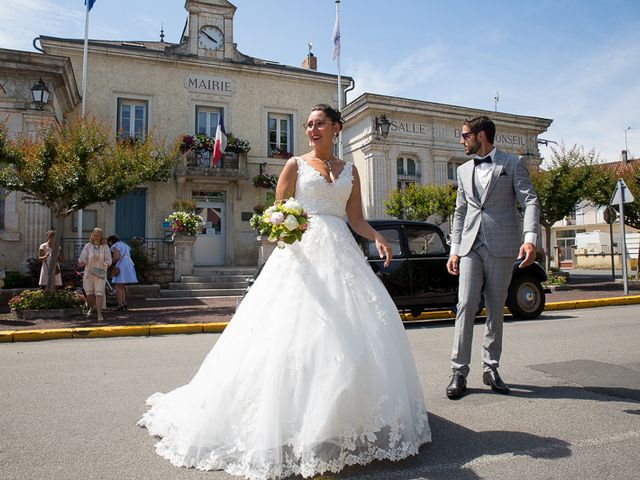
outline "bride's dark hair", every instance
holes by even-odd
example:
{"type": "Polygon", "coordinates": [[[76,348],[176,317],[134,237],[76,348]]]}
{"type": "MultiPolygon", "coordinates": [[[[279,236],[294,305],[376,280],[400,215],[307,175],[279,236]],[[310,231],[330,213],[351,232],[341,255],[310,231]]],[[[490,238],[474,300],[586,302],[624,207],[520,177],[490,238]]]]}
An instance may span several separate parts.
{"type": "Polygon", "coordinates": [[[341,112],[327,104],[318,104],[312,107],[311,111],[322,111],[332,122],[340,124],[341,128],[344,124],[344,120],[342,119],[341,112]]]}

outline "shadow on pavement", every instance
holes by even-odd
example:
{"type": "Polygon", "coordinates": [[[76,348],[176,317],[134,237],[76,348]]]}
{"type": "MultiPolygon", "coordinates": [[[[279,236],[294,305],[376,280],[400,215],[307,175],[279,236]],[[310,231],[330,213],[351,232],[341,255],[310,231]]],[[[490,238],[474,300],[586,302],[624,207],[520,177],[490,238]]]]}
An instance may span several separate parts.
{"type": "MultiPolygon", "coordinates": [[[[526,398],[547,399],[566,399],[593,400],[609,402],[626,402],[630,401],[640,403],[640,390],[631,388],[620,387],[592,386],[560,386],[544,387],[531,385],[513,384],[509,384],[511,391],[511,396],[526,398]],[[588,391],[599,396],[596,398],[588,394],[588,391]]],[[[634,413],[631,410],[626,413],[634,413]]]]}
{"type": "Polygon", "coordinates": [[[417,478],[471,480],[482,478],[473,471],[473,462],[485,456],[496,456],[505,454],[535,458],[553,459],[571,456],[570,444],[557,438],[539,436],[522,432],[501,430],[476,432],[434,414],[429,415],[432,434],[432,443],[421,448],[417,456],[397,462],[376,462],[365,467],[350,467],[335,478],[379,479],[386,478],[397,480],[407,480],[417,478]]]}
{"type": "MultiPolygon", "coordinates": [[[[450,318],[446,319],[412,320],[403,324],[406,330],[418,329],[427,329],[453,327],[455,323],[455,318],[450,318]]],[[[573,315],[565,311],[542,313],[539,318],[528,320],[516,319],[507,313],[504,317],[504,323],[512,323],[537,321],[560,320],[574,319],[578,317],[577,315],[573,315]]],[[[474,323],[476,325],[483,325],[486,321],[486,317],[477,317],[474,323]]]]}

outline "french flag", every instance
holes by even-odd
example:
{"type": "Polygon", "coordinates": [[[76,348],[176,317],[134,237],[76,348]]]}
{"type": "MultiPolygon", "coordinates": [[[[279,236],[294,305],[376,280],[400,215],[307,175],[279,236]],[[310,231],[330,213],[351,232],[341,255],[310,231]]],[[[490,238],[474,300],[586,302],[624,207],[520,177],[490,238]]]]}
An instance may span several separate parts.
{"type": "Polygon", "coordinates": [[[215,137],[213,154],[211,158],[211,168],[216,167],[219,165],[227,145],[227,138],[224,126],[223,112],[220,111],[215,137]]]}

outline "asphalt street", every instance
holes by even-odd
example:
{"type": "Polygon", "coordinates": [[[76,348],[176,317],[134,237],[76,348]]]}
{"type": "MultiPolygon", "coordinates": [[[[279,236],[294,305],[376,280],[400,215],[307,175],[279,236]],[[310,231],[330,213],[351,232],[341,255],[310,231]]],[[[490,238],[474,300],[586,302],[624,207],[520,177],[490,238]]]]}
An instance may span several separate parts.
{"type": "MultiPolygon", "coordinates": [[[[475,325],[474,358],[467,396],[457,401],[447,400],[444,391],[449,379],[448,361],[453,333],[452,322],[407,326],[407,330],[429,408],[434,443],[421,449],[418,456],[399,462],[379,462],[365,467],[351,468],[334,477],[344,479],[600,479],[604,478],[637,479],[640,466],[640,305],[545,313],[539,320],[506,323],[501,377],[514,388],[510,396],[495,395],[482,384],[479,358],[482,324],[475,325]]],[[[154,453],[155,440],[135,424],[145,410],[144,399],[153,392],[170,390],[187,382],[220,335],[214,334],[154,336],[0,344],[0,476],[3,480],[100,479],[237,479],[222,472],[205,472],[176,468],[154,453]]]]}

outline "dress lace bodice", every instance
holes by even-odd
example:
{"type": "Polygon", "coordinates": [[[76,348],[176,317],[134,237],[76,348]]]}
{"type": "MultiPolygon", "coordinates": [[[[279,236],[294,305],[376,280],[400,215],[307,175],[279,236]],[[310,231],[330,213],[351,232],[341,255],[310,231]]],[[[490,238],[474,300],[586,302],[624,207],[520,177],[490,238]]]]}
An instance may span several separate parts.
{"type": "Polygon", "coordinates": [[[329,215],[341,217],[345,216],[346,205],[352,190],[353,175],[351,162],[347,162],[343,170],[334,182],[330,183],[316,170],[300,157],[295,157],[298,166],[295,197],[307,213],[319,215],[329,215]]]}

